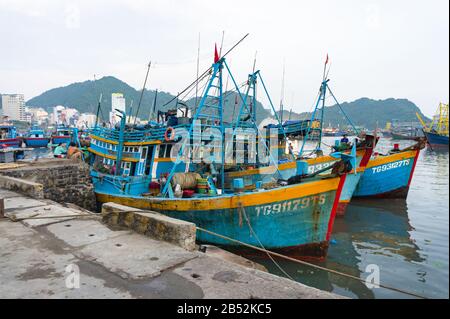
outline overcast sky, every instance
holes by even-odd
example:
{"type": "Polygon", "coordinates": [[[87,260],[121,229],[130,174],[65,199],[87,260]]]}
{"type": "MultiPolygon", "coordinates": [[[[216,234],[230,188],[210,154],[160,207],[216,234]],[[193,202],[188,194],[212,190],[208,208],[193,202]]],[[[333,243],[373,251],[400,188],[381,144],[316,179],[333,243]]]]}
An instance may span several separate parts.
{"type": "Polygon", "coordinates": [[[225,30],[224,51],[245,34],[250,33],[249,37],[228,56],[227,61],[236,76],[241,82],[251,70],[256,50],[257,63],[274,101],[278,106],[281,93],[283,60],[286,66],[284,104],[297,112],[310,110],[320,84],[325,56],[329,54],[331,65],[330,84],[339,101],[351,101],[361,97],[383,99],[391,97],[409,99],[418,105],[427,116],[433,114],[440,101],[449,102],[449,0],[421,0],[367,1],[361,0],[295,1],[236,1],[102,0],[71,1],[49,0],[0,0],[0,93],[24,93],[27,100],[49,89],[107,75],[115,76],[136,88],[141,88],[149,59],[153,63],[147,88],[164,90],[175,94],[193,81],[196,73],[196,61],[199,32],[201,40],[200,66],[204,69],[212,63],[214,43],[219,43],[225,30]]]}

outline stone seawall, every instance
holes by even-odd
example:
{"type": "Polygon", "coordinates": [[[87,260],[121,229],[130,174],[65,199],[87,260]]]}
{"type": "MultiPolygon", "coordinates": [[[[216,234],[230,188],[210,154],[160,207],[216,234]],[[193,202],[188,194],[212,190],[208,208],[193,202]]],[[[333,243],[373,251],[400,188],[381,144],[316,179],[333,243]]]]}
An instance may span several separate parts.
{"type": "Polygon", "coordinates": [[[89,173],[89,166],[83,162],[64,159],[49,159],[45,160],[40,160],[36,162],[27,162],[26,165],[17,168],[5,169],[0,169],[0,174],[6,176],[17,178],[36,183],[42,184],[43,188],[44,198],[52,200],[61,203],[71,203],[92,211],[96,211],[96,202],[93,187],[89,173]]]}

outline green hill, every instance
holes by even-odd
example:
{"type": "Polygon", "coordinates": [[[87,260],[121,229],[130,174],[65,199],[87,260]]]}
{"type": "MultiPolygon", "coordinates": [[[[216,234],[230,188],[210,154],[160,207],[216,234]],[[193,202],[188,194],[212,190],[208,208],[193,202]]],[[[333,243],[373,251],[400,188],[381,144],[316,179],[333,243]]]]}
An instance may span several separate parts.
{"type": "MultiPolygon", "coordinates": [[[[416,111],[425,119],[429,120],[414,103],[406,99],[396,99],[392,98],[381,100],[375,100],[367,98],[361,98],[352,102],[345,102],[340,104],[345,113],[356,126],[361,126],[369,129],[373,129],[377,127],[383,128],[387,122],[391,122],[395,119],[401,122],[418,122],[416,115],[416,111]]],[[[324,120],[324,127],[330,124],[334,127],[347,127],[349,123],[337,105],[325,107],[324,120]]],[[[299,114],[293,113],[290,115],[291,119],[305,119],[311,117],[311,113],[304,112],[299,114]]],[[[289,119],[289,112],[283,112],[284,119],[289,119]]]]}
{"type": "MultiPolygon", "coordinates": [[[[133,114],[135,114],[141,92],[122,81],[112,76],[107,76],[95,81],[87,81],[49,90],[27,101],[27,106],[42,107],[50,111],[54,106],[59,105],[76,108],[81,112],[96,113],[98,100],[101,92],[103,94],[100,117],[106,120],[111,109],[111,94],[118,92],[125,94],[127,113],[133,99],[133,114]]],[[[372,129],[376,127],[384,127],[386,123],[394,119],[404,122],[417,121],[415,113],[417,112],[426,118],[414,103],[406,99],[397,99],[391,98],[383,100],[375,100],[367,98],[361,98],[352,102],[343,102],[341,106],[355,125],[372,129]]],[[[324,118],[324,127],[328,125],[346,127],[348,123],[337,105],[326,107],[324,118]]],[[[235,117],[239,111],[239,103],[235,93],[227,93],[224,102],[224,114],[226,121],[231,121],[234,113],[235,117]]],[[[139,113],[140,119],[147,119],[154,102],[155,90],[145,90],[139,113]]],[[[170,101],[174,96],[166,92],[158,92],[157,110],[165,110],[176,107],[176,99],[164,106],[166,102],[170,101]]],[[[270,115],[270,111],[264,108],[261,103],[257,102],[256,109],[258,122],[270,115]]],[[[310,113],[291,113],[285,111],[283,119],[303,119],[311,117],[310,113]]],[[[195,103],[194,98],[185,102],[191,108],[195,103]]]]}

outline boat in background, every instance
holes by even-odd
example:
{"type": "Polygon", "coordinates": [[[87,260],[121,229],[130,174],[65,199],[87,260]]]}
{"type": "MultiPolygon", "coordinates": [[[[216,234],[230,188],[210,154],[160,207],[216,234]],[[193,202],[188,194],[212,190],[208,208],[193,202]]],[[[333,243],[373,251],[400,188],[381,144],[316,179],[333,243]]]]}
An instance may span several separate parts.
{"type": "Polygon", "coordinates": [[[0,124],[0,148],[5,148],[10,147],[17,148],[21,146],[21,140],[18,136],[16,127],[8,120],[8,117],[4,116],[1,123],[0,124]]]}
{"type": "Polygon", "coordinates": [[[427,126],[420,115],[417,112],[416,115],[423,126],[423,132],[427,138],[428,144],[432,147],[449,147],[449,127],[448,108],[448,104],[440,103],[437,114],[433,118],[432,122],[427,126]]]}
{"type": "Polygon", "coordinates": [[[419,122],[411,122],[413,121],[407,122],[403,121],[403,122],[394,119],[390,125],[390,136],[395,140],[415,140],[420,137],[424,136],[421,126],[419,122]]]}
{"type": "Polygon", "coordinates": [[[58,125],[56,128],[55,132],[51,135],[51,142],[53,145],[57,145],[61,143],[65,143],[68,144],[72,141],[73,137],[72,135],[73,135],[72,129],[64,125],[58,125]]]}
{"type": "Polygon", "coordinates": [[[377,153],[373,155],[368,164],[367,167],[358,184],[353,195],[356,198],[406,198],[408,194],[409,188],[413,177],[414,171],[420,151],[426,146],[426,139],[422,136],[416,144],[401,150],[398,148],[398,144],[395,144],[394,149],[385,155],[377,153]]]}
{"type": "Polygon", "coordinates": [[[37,125],[35,123],[23,139],[27,147],[38,148],[40,148],[47,147],[50,141],[50,137],[46,136],[45,131],[37,125]]]}
{"type": "Polygon", "coordinates": [[[397,140],[418,140],[416,139],[423,136],[423,134],[419,134],[418,132],[409,131],[411,132],[401,132],[391,131],[390,134],[392,139],[397,140]]]}
{"type": "Polygon", "coordinates": [[[343,131],[338,128],[334,128],[330,126],[326,128],[323,128],[322,132],[322,136],[329,137],[337,137],[345,135],[349,134],[348,133],[347,131],[343,131]]]}

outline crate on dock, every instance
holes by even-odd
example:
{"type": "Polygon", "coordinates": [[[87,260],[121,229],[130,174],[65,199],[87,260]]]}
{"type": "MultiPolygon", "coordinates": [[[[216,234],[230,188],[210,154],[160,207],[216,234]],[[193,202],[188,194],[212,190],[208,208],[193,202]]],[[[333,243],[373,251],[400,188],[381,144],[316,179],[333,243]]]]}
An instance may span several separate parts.
{"type": "Polygon", "coordinates": [[[14,162],[14,153],[12,152],[0,152],[0,163],[9,163],[14,162]]]}

